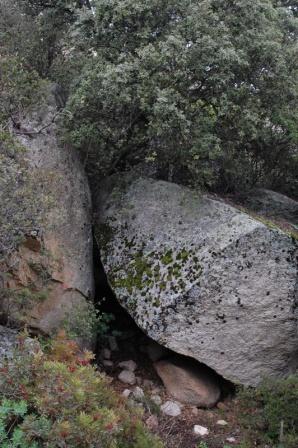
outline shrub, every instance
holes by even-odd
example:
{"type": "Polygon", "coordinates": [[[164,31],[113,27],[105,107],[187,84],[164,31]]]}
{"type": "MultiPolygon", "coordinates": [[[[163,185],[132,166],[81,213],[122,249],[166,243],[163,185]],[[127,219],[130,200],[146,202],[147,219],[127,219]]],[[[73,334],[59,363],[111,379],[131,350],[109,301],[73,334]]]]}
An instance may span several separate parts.
{"type": "MultiPolygon", "coordinates": [[[[47,354],[39,350],[29,354],[22,336],[12,361],[6,361],[0,371],[0,399],[2,406],[12,403],[22,403],[24,412],[18,416],[16,429],[24,441],[24,445],[7,445],[12,447],[17,446],[28,447],[55,447],[66,446],[70,448],[97,448],[162,448],[161,443],[153,436],[147,433],[140,419],[140,415],[135,411],[126,407],[124,400],[113,392],[105,375],[99,372],[89,363],[93,356],[88,352],[81,352],[75,342],[68,340],[64,333],[60,333],[51,345],[47,354]]],[[[14,433],[8,432],[6,436],[12,444],[12,438],[14,433]]]]}
{"type": "Polygon", "coordinates": [[[72,307],[72,309],[66,314],[64,322],[64,328],[69,337],[75,339],[92,340],[96,336],[103,339],[107,334],[109,329],[109,324],[113,318],[112,314],[102,313],[96,309],[93,303],[89,300],[72,307]]]}
{"type": "Polygon", "coordinates": [[[298,444],[298,373],[285,379],[275,380],[268,380],[256,389],[246,389],[240,393],[240,400],[242,411],[242,418],[244,426],[257,431],[260,438],[274,446],[280,441],[283,448],[296,448],[298,444]]]}
{"type": "Polygon", "coordinates": [[[28,409],[26,401],[23,400],[19,401],[13,401],[4,399],[0,406],[0,438],[1,448],[37,448],[37,444],[28,444],[25,440],[23,432],[18,425],[19,420],[24,418],[27,413],[28,409]]]}

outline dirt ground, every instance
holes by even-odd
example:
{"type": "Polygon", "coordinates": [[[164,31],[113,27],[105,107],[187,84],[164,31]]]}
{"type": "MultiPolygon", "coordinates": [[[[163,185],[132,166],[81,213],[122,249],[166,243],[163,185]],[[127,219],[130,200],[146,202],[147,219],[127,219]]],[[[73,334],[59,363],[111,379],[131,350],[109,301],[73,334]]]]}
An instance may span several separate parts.
{"type": "MultiPolygon", "coordinates": [[[[238,418],[238,403],[236,398],[231,394],[222,399],[214,409],[199,409],[193,406],[182,405],[182,413],[177,417],[170,417],[161,413],[157,406],[150,407],[150,395],[155,394],[160,396],[163,403],[169,400],[174,400],[167,393],[162,383],[157,375],[149,358],[138,350],[138,345],[135,340],[122,345],[119,350],[112,353],[113,366],[104,370],[112,379],[111,385],[120,395],[126,389],[133,390],[137,385],[130,386],[118,380],[118,376],[122,369],[117,366],[119,362],[132,359],[136,362],[137,366],[135,373],[139,386],[143,389],[145,396],[143,405],[144,413],[143,417],[144,423],[152,415],[156,415],[158,420],[158,427],[149,428],[154,432],[163,440],[166,448],[196,448],[200,446],[200,442],[205,442],[207,448],[228,448],[239,447],[244,440],[245,436],[240,426],[238,418]],[[193,431],[194,425],[199,425],[208,428],[209,434],[203,437],[196,436],[193,431]],[[217,424],[218,420],[225,420],[228,424],[224,426],[217,424]],[[235,438],[234,442],[227,441],[228,438],[235,438]]],[[[250,446],[258,446],[257,443],[250,446]]],[[[245,448],[250,448],[247,444],[245,448]]]]}

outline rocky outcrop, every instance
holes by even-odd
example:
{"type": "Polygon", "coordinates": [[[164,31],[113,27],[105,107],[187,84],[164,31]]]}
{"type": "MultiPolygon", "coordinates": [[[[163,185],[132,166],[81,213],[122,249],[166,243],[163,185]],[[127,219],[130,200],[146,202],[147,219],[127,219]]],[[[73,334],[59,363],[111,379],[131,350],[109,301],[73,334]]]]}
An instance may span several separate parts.
{"type": "Polygon", "coordinates": [[[9,320],[15,324],[25,322],[38,331],[49,333],[59,327],[65,316],[72,313],[93,295],[92,237],[91,228],[91,204],[88,183],[77,153],[59,142],[56,129],[57,109],[53,98],[49,95],[47,104],[36,108],[30,115],[20,120],[16,128],[11,129],[11,135],[1,142],[0,179],[0,211],[2,219],[0,226],[0,271],[1,311],[2,321],[9,320]]]}
{"type": "Polygon", "coordinates": [[[177,357],[159,361],[154,364],[155,369],[162,380],[169,394],[178,401],[183,403],[206,408],[213,407],[219,401],[220,395],[220,389],[218,385],[218,379],[216,375],[205,366],[199,365],[195,361],[191,362],[191,360],[182,360],[177,357]]]}
{"type": "Polygon", "coordinates": [[[274,191],[265,189],[257,189],[252,191],[247,195],[242,198],[242,202],[250,209],[267,217],[273,219],[280,219],[290,223],[294,225],[298,226],[298,202],[284,195],[274,191]]]}
{"type": "Polygon", "coordinates": [[[297,367],[298,338],[297,333],[298,304],[297,291],[297,242],[282,232],[269,227],[233,207],[174,184],[140,178],[132,182],[126,178],[108,181],[97,198],[97,237],[101,245],[102,261],[108,277],[119,301],[133,317],[139,326],[153,339],[176,352],[193,358],[207,365],[229,380],[248,385],[256,385],[266,376],[278,377],[289,373],[297,367]]]}

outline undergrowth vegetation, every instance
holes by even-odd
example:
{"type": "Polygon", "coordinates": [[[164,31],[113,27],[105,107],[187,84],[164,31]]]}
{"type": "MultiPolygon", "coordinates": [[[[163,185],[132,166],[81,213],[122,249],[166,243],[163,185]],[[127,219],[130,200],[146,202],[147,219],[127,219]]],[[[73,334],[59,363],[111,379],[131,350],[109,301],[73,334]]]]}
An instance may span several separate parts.
{"type": "Polygon", "coordinates": [[[251,388],[242,390],[239,395],[241,415],[240,416],[240,421],[245,429],[248,430],[248,447],[254,446],[253,441],[257,438],[259,442],[269,447],[290,448],[297,448],[298,444],[298,373],[285,379],[264,381],[262,385],[255,389],[251,388]]]}
{"type": "Polygon", "coordinates": [[[20,337],[18,347],[12,359],[5,362],[0,369],[0,447],[21,448],[63,447],[75,448],[162,448],[161,442],[147,432],[142,424],[140,413],[126,406],[123,398],[118,396],[113,392],[105,375],[97,371],[91,363],[92,355],[88,352],[81,353],[76,344],[66,338],[65,334],[61,332],[44,353],[39,347],[28,348],[25,335],[20,337]]]}

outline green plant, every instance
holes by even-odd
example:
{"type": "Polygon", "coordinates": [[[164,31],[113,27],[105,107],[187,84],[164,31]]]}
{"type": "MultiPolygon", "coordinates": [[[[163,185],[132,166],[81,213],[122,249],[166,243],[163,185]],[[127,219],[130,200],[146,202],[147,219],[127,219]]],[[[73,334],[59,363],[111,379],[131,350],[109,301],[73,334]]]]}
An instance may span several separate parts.
{"type": "Polygon", "coordinates": [[[0,298],[1,302],[0,313],[0,317],[3,322],[4,319],[8,325],[14,322],[18,322],[18,325],[25,325],[27,321],[27,314],[34,306],[40,302],[44,301],[48,295],[48,291],[44,289],[37,291],[28,287],[22,288],[0,288],[0,298]]]}
{"type": "Polygon", "coordinates": [[[91,301],[86,301],[75,305],[66,315],[64,320],[63,327],[70,338],[81,338],[89,341],[95,337],[102,339],[106,337],[110,328],[110,322],[114,319],[113,315],[106,313],[101,313],[94,305],[91,301]]]}
{"type": "Polygon", "coordinates": [[[208,446],[206,442],[202,442],[201,440],[197,446],[197,448],[208,448],[208,446]]]}
{"type": "Polygon", "coordinates": [[[38,447],[37,443],[29,443],[25,440],[24,433],[20,426],[20,424],[23,420],[27,414],[28,410],[27,402],[23,400],[19,401],[14,401],[6,399],[3,399],[0,404],[0,440],[1,448],[36,448],[38,447]]]}
{"type": "MultiPolygon", "coordinates": [[[[81,352],[75,342],[67,339],[64,332],[60,332],[45,353],[40,350],[28,352],[25,346],[25,336],[21,336],[17,350],[12,360],[7,361],[0,370],[0,400],[5,403],[6,399],[15,401],[26,400],[26,410],[30,408],[30,414],[23,412],[19,427],[23,438],[30,448],[37,446],[41,448],[66,446],[70,448],[162,448],[161,442],[147,432],[140,419],[138,411],[126,407],[123,397],[118,396],[113,392],[108,380],[105,375],[97,371],[90,363],[92,356],[89,352],[81,352]]],[[[28,448],[25,443],[20,448],[28,448]]]]}
{"type": "Polygon", "coordinates": [[[242,412],[241,420],[244,426],[252,431],[256,431],[261,439],[268,443],[271,443],[273,447],[279,445],[285,448],[295,448],[298,444],[298,409],[297,405],[298,399],[298,375],[294,374],[285,379],[275,380],[266,380],[256,389],[243,389],[239,395],[242,412]]]}

